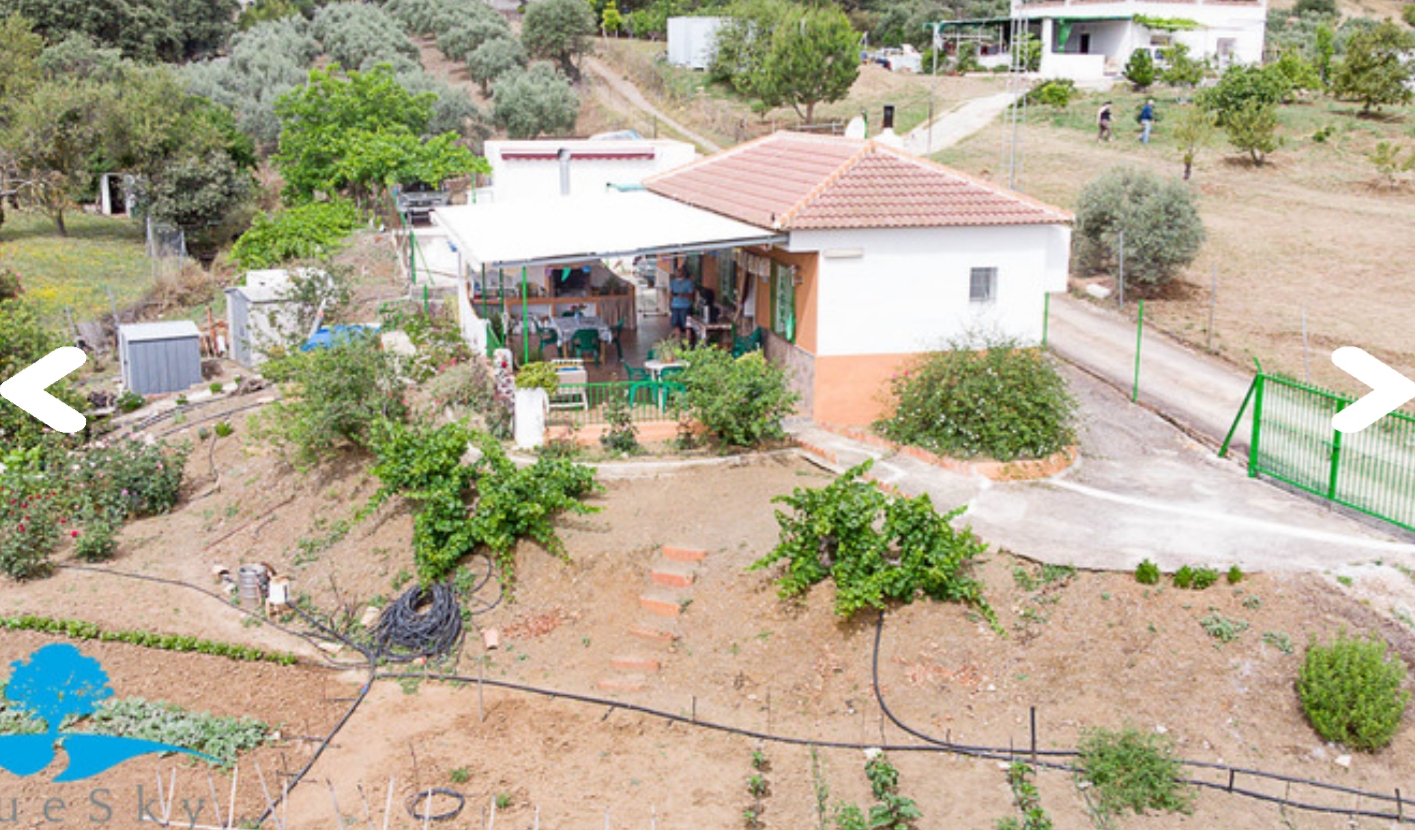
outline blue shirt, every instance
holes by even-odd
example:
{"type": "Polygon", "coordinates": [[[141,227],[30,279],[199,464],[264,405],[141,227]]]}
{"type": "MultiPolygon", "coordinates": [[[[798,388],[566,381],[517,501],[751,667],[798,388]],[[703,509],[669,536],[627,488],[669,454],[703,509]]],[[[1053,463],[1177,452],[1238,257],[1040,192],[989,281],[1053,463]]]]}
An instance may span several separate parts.
{"type": "Polygon", "coordinates": [[[670,289],[672,296],[670,307],[676,309],[692,307],[692,294],[695,289],[692,280],[685,278],[679,277],[671,280],[670,289]]]}
{"type": "Polygon", "coordinates": [[[1148,120],[1153,122],[1154,118],[1153,107],[1148,103],[1143,106],[1140,115],[1140,120],[1144,121],[1148,120]]]}

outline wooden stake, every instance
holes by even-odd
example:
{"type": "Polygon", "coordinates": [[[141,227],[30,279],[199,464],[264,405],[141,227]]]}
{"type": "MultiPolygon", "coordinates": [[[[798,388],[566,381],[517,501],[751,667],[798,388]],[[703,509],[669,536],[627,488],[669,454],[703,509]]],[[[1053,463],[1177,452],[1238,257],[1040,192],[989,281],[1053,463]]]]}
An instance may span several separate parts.
{"type": "Polygon", "coordinates": [[[394,778],[390,777],[387,793],[383,823],[383,830],[387,830],[389,821],[391,816],[391,810],[394,788],[394,778]]]}
{"type": "Polygon", "coordinates": [[[1035,769],[1037,762],[1037,739],[1036,716],[1036,706],[1030,707],[1030,751],[1032,764],[1035,769]]]}
{"type": "Polygon", "coordinates": [[[214,778],[208,768],[207,775],[210,792],[213,802],[214,814],[219,822],[221,813],[219,801],[214,783],[214,778]]]}
{"type": "Polygon", "coordinates": [[[426,791],[425,798],[425,805],[423,821],[423,830],[427,830],[430,823],[430,804],[432,792],[431,787],[426,791]]]}
{"type": "Polygon", "coordinates": [[[334,814],[336,821],[336,830],[343,830],[343,822],[342,815],[337,802],[337,797],[331,780],[327,778],[326,782],[331,798],[334,814]]]}
{"type": "Polygon", "coordinates": [[[483,693],[483,684],[484,662],[478,658],[478,680],[477,685],[478,705],[479,719],[484,724],[485,720],[483,693]]]}
{"type": "Polygon", "coordinates": [[[536,806],[534,815],[533,824],[533,830],[539,830],[539,808],[540,807],[536,806]]]}
{"type": "Polygon", "coordinates": [[[272,802],[269,790],[262,771],[259,766],[256,760],[255,765],[264,798],[266,803],[267,809],[275,820],[277,825],[277,830],[284,830],[283,822],[279,818],[275,816],[275,807],[272,802]]]}
{"type": "Polygon", "coordinates": [[[610,808],[606,807],[605,811],[604,824],[604,830],[610,830],[610,808]]]}
{"type": "Polygon", "coordinates": [[[489,817],[487,828],[487,830],[494,830],[494,826],[495,822],[497,805],[495,796],[493,796],[490,802],[489,817]]]}
{"type": "Polygon", "coordinates": [[[234,814],[236,803],[236,797],[239,774],[239,766],[233,766],[232,783],[230,797],[230,802],[228,806],[228,816],[226,824],[229,826],[234,826],[234,814]]]}
{"type": "Polygon", "coordinates": [[[377,830],[374,826],[370,807],[365,794],[362,788],[362,783],[356,785],[365,813],[366,821],[369,826],[370,830],[377,830]]]}

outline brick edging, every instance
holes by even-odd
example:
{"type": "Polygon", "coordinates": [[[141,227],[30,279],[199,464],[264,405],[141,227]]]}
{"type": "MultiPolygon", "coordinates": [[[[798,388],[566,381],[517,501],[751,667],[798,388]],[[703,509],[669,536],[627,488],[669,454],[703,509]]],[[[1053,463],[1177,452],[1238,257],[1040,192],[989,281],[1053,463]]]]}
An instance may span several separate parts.
{"type": "MultiPolygon", "coordinates": [[[[873,433],[859,428],[817,423],[818,427],[837,435],[895,453],[903,454],[937,467],[966,475],[978,475],[994,481],[1019,481],[1049,478],[1070,467],[1079,456],[1079,447],[1072,445],[1042,459],[1027,459],[1010,462],[988,460],[968,461],[938,455],[918,447],[898,444],[873,433]]],[[[798,440],[801,447],[837,465],[841,464],[835,453],[798,440]]]]}

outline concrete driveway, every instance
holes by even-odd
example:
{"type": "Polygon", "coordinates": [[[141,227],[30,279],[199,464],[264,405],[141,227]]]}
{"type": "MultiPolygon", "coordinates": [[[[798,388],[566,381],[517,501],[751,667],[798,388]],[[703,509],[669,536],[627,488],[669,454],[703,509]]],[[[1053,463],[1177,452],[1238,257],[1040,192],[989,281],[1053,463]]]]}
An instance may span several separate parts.
{"type": "Polygon", "coordinates": [[[1127,396],[1089,375],[1065,364],[1063,369],[1081,406],[1081,460],[1056,478],[1037,482],[997,483],[949,472],[906,456],[894,455],[803,424],[795,429],[800,438],[831,453],[838,468],[876,457],[874,476],[912,494],[928,492],[940,511],[967,503],[966,519],[986,542],[1036,560],[1096,569],[1128,570],[1147,557],[1168,571],[1188,563],[1225,569],[1236,563],[1246,571],[1332,570],[1380,559],[1415,566],[1415,545],[1397,538],[1386,526],[1347,517],[1314,500],[1287,492],[1265,481],[1249,479],[1240,463],[1223,460],[1151,411],[1130,403],[1127,396]]]}

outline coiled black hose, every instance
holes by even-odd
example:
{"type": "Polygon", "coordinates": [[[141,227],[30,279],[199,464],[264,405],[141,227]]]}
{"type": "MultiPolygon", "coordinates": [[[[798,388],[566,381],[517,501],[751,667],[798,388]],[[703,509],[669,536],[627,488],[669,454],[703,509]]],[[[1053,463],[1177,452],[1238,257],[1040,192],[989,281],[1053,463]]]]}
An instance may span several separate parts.
{"type": "Polygon", "coordinates": [[[372,650],[379,658],[392,662],[409,662],[420,657],[433,657],[451,653],[461,640],[463,629],[461,612],[454,589],[446,583],[436,583],[427,587],[415,585],[384,609],[372,633],[372,650]]]}

